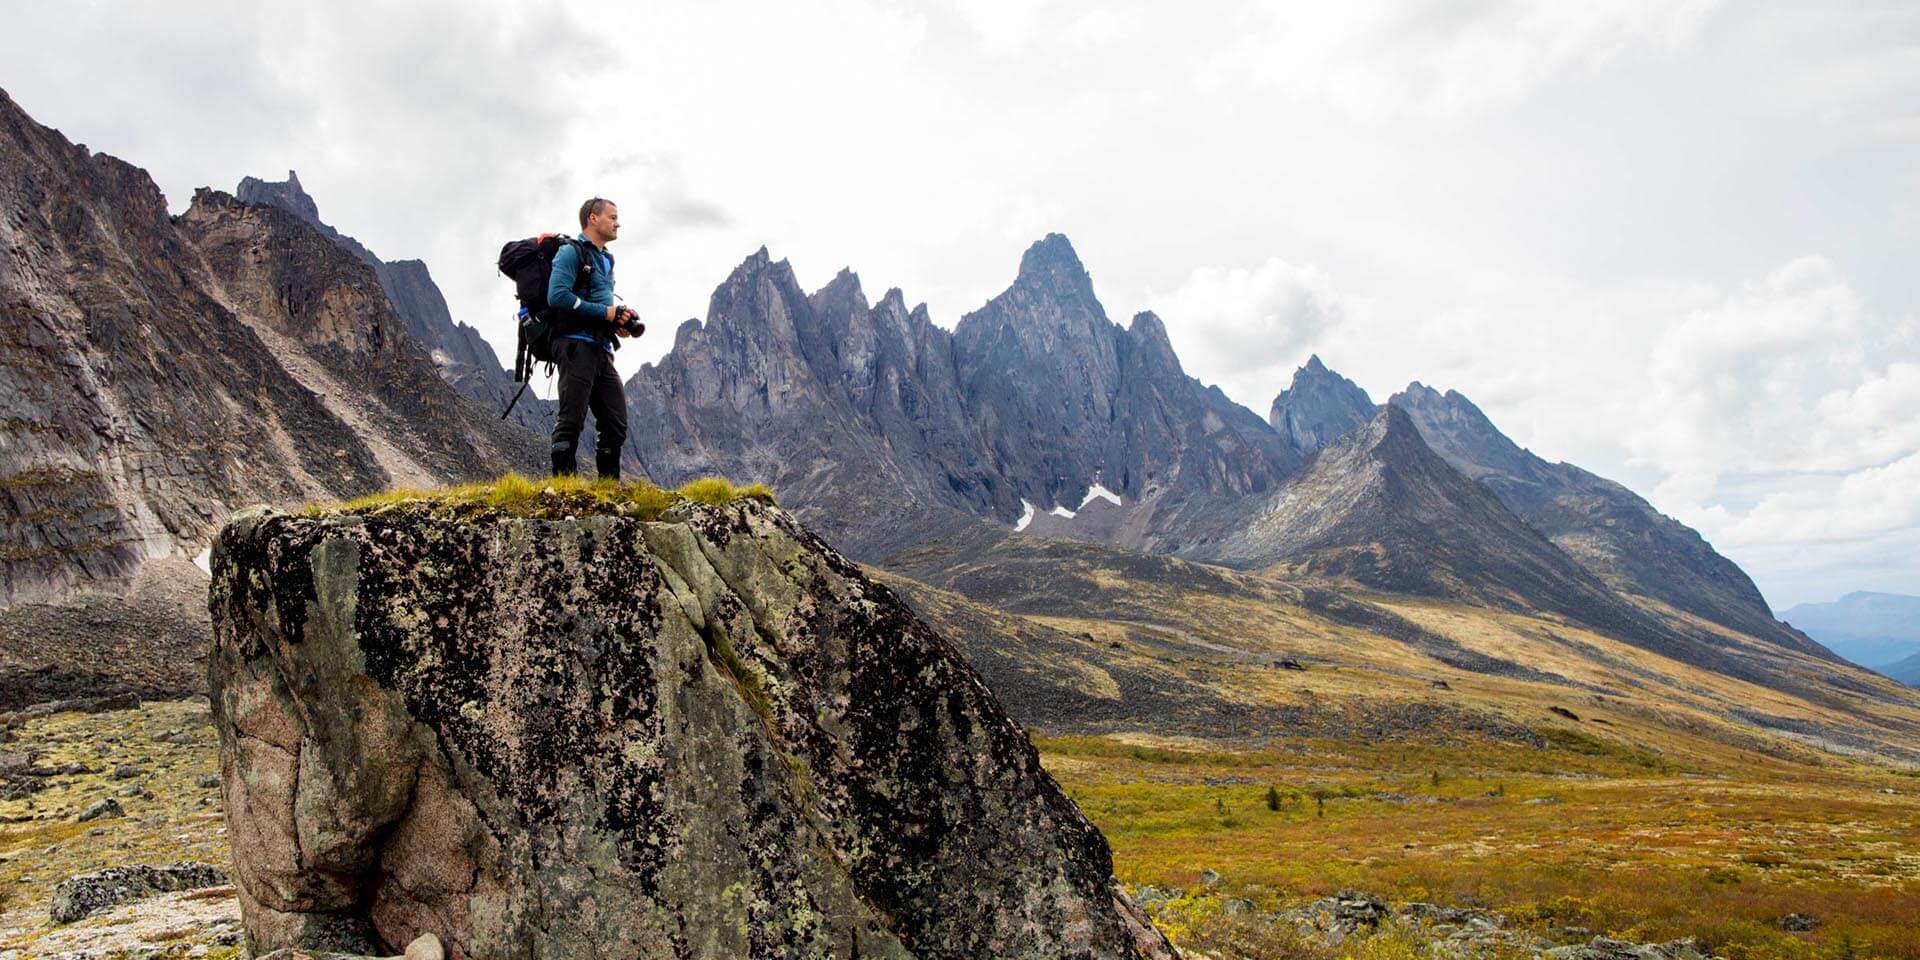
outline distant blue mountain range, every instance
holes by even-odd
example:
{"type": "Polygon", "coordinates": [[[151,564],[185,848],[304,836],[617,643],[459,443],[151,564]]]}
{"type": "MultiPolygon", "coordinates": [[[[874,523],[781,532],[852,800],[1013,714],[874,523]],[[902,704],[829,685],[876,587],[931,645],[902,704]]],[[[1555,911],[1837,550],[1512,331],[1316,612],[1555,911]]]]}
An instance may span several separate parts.
{"type": "Polygon", "coordinates": [[[1799,605],[1780,613],[1781,618],[1850,661],[1874,669],[1909,684],[1920,685],[1920,597],[1863,591],[1850,593],[1835,602],[1799,605]]]}

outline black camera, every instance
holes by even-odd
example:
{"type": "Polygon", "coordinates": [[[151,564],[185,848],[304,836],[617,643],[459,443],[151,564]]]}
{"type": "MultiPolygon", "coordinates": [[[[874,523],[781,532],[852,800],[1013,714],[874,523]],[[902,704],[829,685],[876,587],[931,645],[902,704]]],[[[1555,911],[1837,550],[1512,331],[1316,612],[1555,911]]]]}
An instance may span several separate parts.
{"type": "Polygon", "coordinates": [[[645,332],[645,325],[640,319],[636,311],[624,306],[619,306],[616,311],[614,326],[617,331],[624,331],[628,336],[639,337],[645,332]]]}

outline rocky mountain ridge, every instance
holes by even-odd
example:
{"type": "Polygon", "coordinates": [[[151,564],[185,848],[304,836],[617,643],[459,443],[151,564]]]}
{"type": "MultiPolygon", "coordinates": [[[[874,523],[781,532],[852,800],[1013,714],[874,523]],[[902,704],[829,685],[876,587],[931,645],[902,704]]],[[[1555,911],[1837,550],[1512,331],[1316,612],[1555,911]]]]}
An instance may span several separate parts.
{"type": "Polygon", "coordinates": [[[230,510],[249,503],[331,499],[400,484],[431,484],[537,464],[540,445],[523,428],[500,424],[439,380],[427,352],[412,339],[372,270],[295,216],[209,190],[198,193],[187,213],[172,217],[155,183],[137,167],[71,143],[0,93],[0,402],[6,444],[0,447],[0,605],[62,598],[91,589],[124,590],[148,560],[199,554],[230,510]]]}
{"type": "MultiPolygon", "coordinates": [[[[1264,421],[1184,372],[1157,315],[1142,312],[1125,328],[1108,320],[1068,239],[1054,233],[1027,249],[1012,286],[945,332],[895,289],[871,306],[850,270],[810,296],[801,291],[790,265],[758,250],[716,292],[707,321],[683,324],[669,353],[628,382],[637,424],[630,448],[650,474],[671,483],[710,471],[769,482],[802,514],[861,559],[886,565],[890,556],[976,525],[1196,558],[1275,559],[1304,551],[1291,525],[1260,522],[1276,492],[1289,482],[1300,511],[1330,510],[1343,494],[1323,483],[1295,483],[1309,457],[1375,420],[1378,410],[1363,389],[1310,357],[1264,421]],[[1309,486],[1331,500],[1301,500],[1309,486]]],[[[1519,521],[1495,524],[1512,538],[1480,537],[1480,550],[1531,560],[1515,566],[1493,558],[1466,566],[1482,574],[1498,566],[1514,575],[1494,584],[1441,575],[1398,584],[1437,595],[1533,605],[1542,610],[1611,610],[1610,623],[1695,618],[1799,650],[1818,649],[1772,617],[1748,578],[1695,534],[1620,486],[1565,464],[1548,464],[1512,443],[1464,397],[1415,384],[1387,404],[1408,412],[1421,442],[1471,483],[1446,485],[1468,513],[1491,518],[1473,490],[1484,487],[1519,521]],[[1615,590],[1657,609],[1628,614],[1615,590]]],[[[1411,570],[1427,555],[1417,551],[1385,564],[1411,570]]],[[[1358,535],[1360,529],[1333,524],[1326,530],[1358,535]]],[[[1394,458],[1388,470],[1417,462],[1394,458]]]]}
{"type": "Polygon", "coordinates": [[[1273,487],[1299,460],[1257,417],[1182,372],[1158,317],[1142,313],[1125,329],[1107,319],[1067,238],[1053,234],[1030,248],[1012,287],[946,332],[895,289],[871,305],[851,270],[809,296],[800,289],[790,265],[760,250],[743,262],[714,294],[706,322],[683,323],[666,358],[642,368],[627,384],[635,424],[629,448],[651,477],[668,484],[712,472],[770,481],[806,517],[862,559],[877,559],[969,519],[1012,525],[1033,514],[1084,506],[1096,487],[1128,505],[1128,519],[1107,534],[1118,543],[1147,546],[1168,538],[1182,521],[1227,515],[1240,496],[1273,487]]]}
{"type": "MultiPolygon", "coordinates": [[[[249,176],[242,179],[233,194],[244,203],[270,205],[294,214],[372,268],[411,336],[427,349],[442,377],[465,395],[492,409],[505,409],[518,386],[485,338],[474,327],[454,321],[443,294],[434,282],[425,263],[417,259],[384,261],[362,244],[321,220],[316,202],[302,186],[295,171],[289,170],[286,181],[268,181],[249,176]]],[[[544,437],[552,431],[553,404],[529,392],[514,406],[511,419],[544,437]]]]}
{"type": "Polygon", "coordinates": [[[1473,404],[1454,390],[1443,393],[1416,382],[1387,401],[1408,411],[1430,445],[1460,471],[1490,488],[1507,506],[1576,561],[1617,590],[1653,600],[1705,620],[1778,644],[1825,656],[1825,650],[1775,618],[1751,579],[1735,564],[1715,551],[1698,533],[1662,513],[1626,487],[1566,463],[1550,463],[1513,443],[1473,404]]]}

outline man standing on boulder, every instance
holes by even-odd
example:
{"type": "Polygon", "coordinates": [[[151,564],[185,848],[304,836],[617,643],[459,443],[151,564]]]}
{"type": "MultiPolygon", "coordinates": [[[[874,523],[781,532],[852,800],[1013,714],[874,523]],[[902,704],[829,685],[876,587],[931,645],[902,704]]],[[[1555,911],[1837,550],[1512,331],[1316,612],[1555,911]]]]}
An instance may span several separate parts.
{"type": "Polygon", "coordinates": [[[556,420],[552,437],[552,468],[554,476],[577,473],[576,449],[587,411],[591,409],[597,423],[596,466],[599,478],[619,480],[621,452],[627,431],[627,411],[623,385],[612,360],[620,337],[639,336],[645,329],[634,311],[614,301],[614,261],[604,248],[617,237],[619,226],[617,206],[598,196],[580,206],[581,242],[563,244],[553,257],[546,301],[555,318],[554,355],[559,377],[556,420]]]}

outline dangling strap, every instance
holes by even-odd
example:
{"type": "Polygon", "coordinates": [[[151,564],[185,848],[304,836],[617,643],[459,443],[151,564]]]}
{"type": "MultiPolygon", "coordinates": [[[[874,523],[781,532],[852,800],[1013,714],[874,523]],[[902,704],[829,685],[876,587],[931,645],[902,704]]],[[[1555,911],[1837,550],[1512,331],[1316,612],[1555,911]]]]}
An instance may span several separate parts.
{"type": "Polygon", "coordinates": [[[500,419],[505,420],[526,390],[530,381],[522,381],[520,388],[516,392],[503,412],[500,419]]]}

